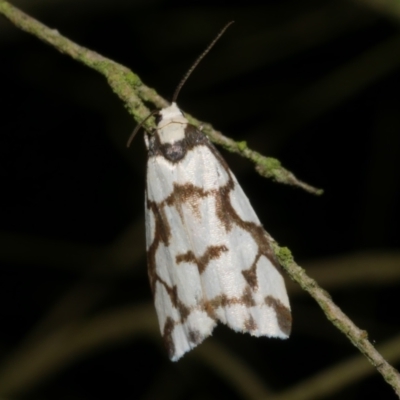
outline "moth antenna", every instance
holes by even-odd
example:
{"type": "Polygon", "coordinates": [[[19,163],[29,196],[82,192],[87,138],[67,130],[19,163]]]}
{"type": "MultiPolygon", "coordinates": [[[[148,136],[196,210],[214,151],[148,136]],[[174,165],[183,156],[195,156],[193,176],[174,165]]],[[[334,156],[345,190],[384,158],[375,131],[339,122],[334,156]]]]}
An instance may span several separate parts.
{"type": "Polygon", "coordinates": [[[139,130],[148,119],[152,116],[158,112],[158,110],[156,109],[152,110],[149,115],[137,125],[132,133],[129,138],[127,142],[127,147],[129,148],[131,143],[139,130]]]}
{"type": "MultiPolygon", "coordinates": [[[[191,74],[200,62],[203,59],[216,43],[228,28],[228,27],[234,23],[234,21],[230,21],[230,22],[226,24],[223,28],[207,47],[200,55],[195,61],[183,77],[177,87],[174,93],[172,98],[172,102],[176,102],[176,100],[183,86],[191,74]]],[[[134,138],[139,130],[148,119],[152,116],[158,112],[158,110],[153,110],[148,116],[137,125],[127,141],[127,147],[129,148],[134,138]]]]}
{"type": "Polygon", "coordinates": [[[234,21],[230,21],[229,23],[224,26],[224,27],[212,41],[208,46],[203,52],[195,61],[183,77],[177,87],[174,93],[172,98],[172,102],[176,102],[176,100],[183,86],[193,71],[197,66],[200,62],[207,54],[212,48],[219,39],[224,33],[227,29],[228,27],[234,23],[234,21]]]}

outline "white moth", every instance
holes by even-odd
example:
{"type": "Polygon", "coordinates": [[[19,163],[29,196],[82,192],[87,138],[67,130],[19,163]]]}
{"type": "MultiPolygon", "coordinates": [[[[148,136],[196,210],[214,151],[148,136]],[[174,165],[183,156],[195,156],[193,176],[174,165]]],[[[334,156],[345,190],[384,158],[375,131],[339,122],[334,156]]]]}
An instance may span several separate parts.
{"type": "MultiPolygon", "coordinates": [[[[288,338],[291,328],[291,312],[284,282],[271,246],[271,240],[264,230],[246,196],[224,160],[206,136],[188,121],[173,100],[171,105],[159,111],[159,122],[154,132],[145,134],[145,141],[148,151],[146,201],[146,236],[148,259],[148,272],[161,332],[171,360],[176,361],[185,353],[199,344],[211,334],[218,321],[227,325],[235,331],[247,332],[254,336],[288,338]]],[[[227,25],[196,62],[194,67],[223,33],[227,25]]],[[[174,101],[183,84],[181,83],[174,95],[174,101]]]]}

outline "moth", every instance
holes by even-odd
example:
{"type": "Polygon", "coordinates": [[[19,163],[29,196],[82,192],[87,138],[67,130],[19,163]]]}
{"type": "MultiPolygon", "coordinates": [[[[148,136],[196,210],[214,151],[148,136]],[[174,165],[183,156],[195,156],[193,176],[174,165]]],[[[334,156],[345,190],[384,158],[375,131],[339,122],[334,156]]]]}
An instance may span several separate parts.
{"type": "MultiPolygon", "coordinates": [[[[210,335],[219,321],[236,331],[249,333],[254,336],[265,336],[285,339],[290,335],[292,321],[289,302],[283,278],[271,245],[272,239],[264,230],[249,201],[227,164],[205,134],[189,122],[176,104],[176,99],[183,84],[194,69],[232,22],[230,21],[195,62],[176,89],[171,105],[158,111],[157,127],[152,133],[145,133],[145,142],[148,152],[145,201],[146,238],[149,278],[162,335],[171,360],[176,361],[210,335]]],[[[128,145],[139,128],[140,124],[129,139],[128,145]]]]}

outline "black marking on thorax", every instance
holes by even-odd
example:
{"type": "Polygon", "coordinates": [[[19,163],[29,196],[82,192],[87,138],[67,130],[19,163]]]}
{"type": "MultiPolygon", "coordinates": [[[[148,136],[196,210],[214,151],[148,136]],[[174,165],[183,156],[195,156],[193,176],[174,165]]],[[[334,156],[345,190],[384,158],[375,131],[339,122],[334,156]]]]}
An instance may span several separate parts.
{"type": "Polygon", "coordinates": [[[163,157],[172,163],[177,163],[184,158],[189,151],[200,145],[210,145],[209,138],[193,125],[187,124],[184,132],[185,136],[184,139],[171,143],[161,143],[157,129],[152,135],[148,135],[148,157],[162,156],[163,157]]]}

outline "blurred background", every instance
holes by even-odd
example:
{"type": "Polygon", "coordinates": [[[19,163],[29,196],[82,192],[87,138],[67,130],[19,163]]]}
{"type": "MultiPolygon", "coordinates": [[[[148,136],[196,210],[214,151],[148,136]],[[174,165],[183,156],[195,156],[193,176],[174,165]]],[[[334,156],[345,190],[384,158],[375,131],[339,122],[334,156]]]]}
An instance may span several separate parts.
{"type": "MultiPolygon", "coordinates": [[[[287,278],[294,322],[292,337],[286,341],[250,337],[219,326],[209,339],[177,363],[170,363],[161,340],[147,276],[144,236],[144,184],[146,157],[142,133],[128,150],[125,143],[136,124],[102,76],[23,32],[0,16],[0,392],[0,399],[243,399],[395,399],[394,393],[342,333],[329,323],[316,303],[287,278]]],[[[259,177],[249,160],[221,151],[243,187],[267,231],[294,254],[296,261],[332,295],[333,299],[360,328],[367,330],[371,340],[395,366],[400,367],[400,254],[399,250],[400,142],[400,6],[391,0],[296,0],[231,2],[132,0],[14,0],[15,5],[77,43],[129,67],[168,100],[184,72],[228,20],[236,21],[189,79],[179,97],[180,108],[265,155],[277,158],[300,179],[326,191],[319,197],[259,177]]]]}

